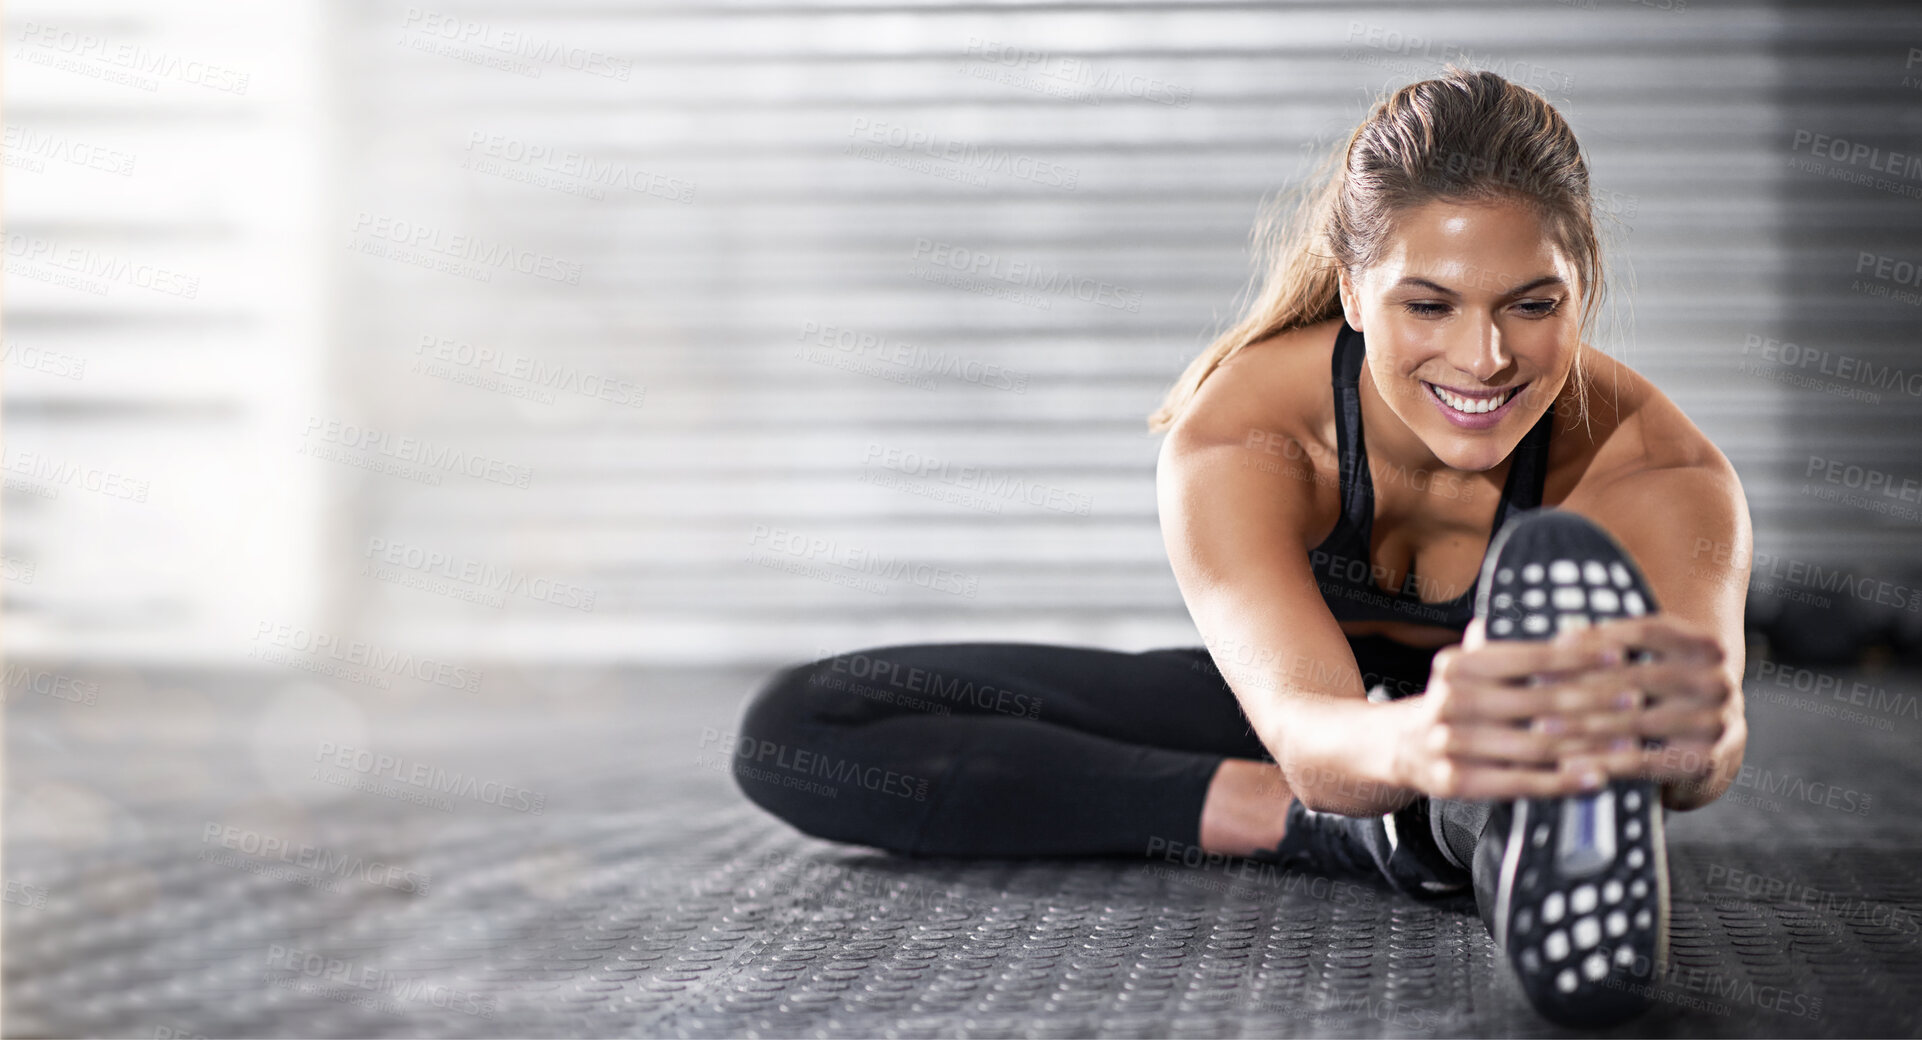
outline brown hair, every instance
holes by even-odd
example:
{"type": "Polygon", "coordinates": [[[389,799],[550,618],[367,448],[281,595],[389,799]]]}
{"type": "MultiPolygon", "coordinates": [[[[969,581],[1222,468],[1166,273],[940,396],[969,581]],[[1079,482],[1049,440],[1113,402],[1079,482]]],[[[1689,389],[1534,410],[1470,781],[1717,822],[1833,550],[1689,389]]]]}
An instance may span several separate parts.
{"type": "MultiPolygon", "coordinates": [[[[1437,200],[1468,202],[1517,201],[1534,207],[1558,247],[1575,262],[1583,300],[1580,326],[1585,337],[1603,290],[1602,249],[1596,230],[1586,162],[1572,130],[1552,105],[1538,94],[1490,71],[1470,71],[1450,63],[1439,77],[1409,84],[1375,105],[1342,146],[1330,150],[1298,190],[1302,195],[1288,215],[1285,194],[1265,206],[1253,235],[1266,267],[1265,282],[1237,322],[1194,359],[1148,419],[1150,433],[1163,432],[1177,419],[1209,374],[1239,349],[1281,333],[1341,316],[1338,271],[1345,269],[1353,276],[1376,263],[1398,213],[1437,200]]],[[[1578,350],[1572,375],[1579,409],[1585,416],[1587,387],[1578,350]]]]}

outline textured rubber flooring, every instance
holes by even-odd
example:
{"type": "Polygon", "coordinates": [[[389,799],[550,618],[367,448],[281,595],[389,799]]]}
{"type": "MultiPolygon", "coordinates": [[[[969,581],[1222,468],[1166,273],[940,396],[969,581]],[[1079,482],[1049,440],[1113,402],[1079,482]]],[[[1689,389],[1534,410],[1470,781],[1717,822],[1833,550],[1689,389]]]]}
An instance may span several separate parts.
{"type": "MultiPolygon", "coordinates": [[[[290,671],[237,675],[93,673],[62,685],[19,679],[8,691],[4,1031],[9,1036],[954,1036],[1115,1037],[1561,1035],[1530,1012],[1468,904],[1419,905],[1380,890],[1301,879],[1252,885],[1223,871],[1116,859],[916,860],[805,837],[746,802],[713,749],[733,727],[755,675],[739,673],[489,673],[479,693],[433,687],[340,693],[290,671]]],[[[1881,675],[1855,704],[1785,686],[1751,686],[1751,774],[1713,808],[1670,817],[1675,894],[1673,972],[1654,1011],[1618,1031],[1623,1035],[1915,1036],[1922,1032],[1922,823],[1915,678],[1881,675]]]]}

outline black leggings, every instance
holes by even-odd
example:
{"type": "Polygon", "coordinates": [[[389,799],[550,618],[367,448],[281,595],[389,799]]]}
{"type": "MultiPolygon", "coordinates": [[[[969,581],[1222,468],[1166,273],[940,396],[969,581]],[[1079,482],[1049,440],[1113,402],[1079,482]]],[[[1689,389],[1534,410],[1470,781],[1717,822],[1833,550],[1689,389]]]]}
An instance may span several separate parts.
{"type": "MultiPolygon", "coordinates": [[[[894,644],[785,667],[767,680],[748,703],[737,734],[727,737],[735,780],[752,801],[809,835],[917,856],[1145,855],[1155,842],[1197,845],[1206,788],[1225,757],[1272,761],[1204,647],[1177,647],[1135,652],[1021,642],[894,644]]],[[[1392,698],[1424,690],[1433,652],[1373,636],[1349,638],[1366,685],[1381,684],[1392,698]]]]}

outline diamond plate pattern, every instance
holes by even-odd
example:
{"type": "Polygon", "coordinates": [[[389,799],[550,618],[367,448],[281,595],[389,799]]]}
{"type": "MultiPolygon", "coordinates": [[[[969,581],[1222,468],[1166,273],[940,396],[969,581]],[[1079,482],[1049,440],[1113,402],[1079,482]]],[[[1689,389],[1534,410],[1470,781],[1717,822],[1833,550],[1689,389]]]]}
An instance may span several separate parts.
{"type": "MultiPolygon", "coordinates": [[[[1553,1028],[1533,1017],[1467,903],[1418,905],[1372,889],[1258,888],[1222,873],[1112,858],[1011,860],[911,859],[805,837],[746,802],[725,773],[696,765],[701,726],[729,730],[746,678],[613,676],[587,685],[597,693],[492,703],[448,736],[447,705],[366,706],[371,742],[442,733],[408,752],[423,760],[491,763],[492,775],[547,796],[539,815],[467,799],[448,812],[356,790],[263,794],[256,685],[221,677],[168,680],[194,689],[210,710],[184,737],[130,703],[101,704],[96,715],[20,697],[10,701],[5,1030],[8,1035],[400,1036],[1215,1037],[1262,1035],[1541,1035],[1553,1028]],[[359,866],[224,847],[209,824],[273,836],[359,866]]],[[[1917,1035],[1914,994],[1922,976],[1922,887],[1907,735],[1809,724],[1806,714],[1755,707],[1750,762],[1815,772],[1875,795],[1874,812],[1861,816],[1779,797],[1673,816],[1673,964],[1686,973],[1631,1030],[1636,1035],[1917,1035]]]]}

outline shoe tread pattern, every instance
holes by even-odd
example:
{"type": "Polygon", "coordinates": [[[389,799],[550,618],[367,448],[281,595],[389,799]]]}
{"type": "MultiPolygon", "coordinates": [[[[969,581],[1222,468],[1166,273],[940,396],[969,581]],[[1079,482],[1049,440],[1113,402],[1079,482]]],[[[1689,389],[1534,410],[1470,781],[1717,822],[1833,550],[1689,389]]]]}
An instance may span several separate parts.
{"type": "MultiPolygon", "coordinates": [[[[1515,804],[1505,858],[1495,932],[1531,1003],[1547,1017],[1567,1024],[1590,1026],[1625,1020],[1646,1009],[1666,959],[1669,884],[1658,786],[1650,781],[1617,779],[1591,797],[1609,802],[1614,852],[1603,865],[1568,871],[1562,853],[1567,799],[1524,799],[1515,804]]],[[[1656,611],[1655,597],[1632,560],[1601,528],[1573,514],[1547,509],[1515,518],[1490,547],[1475,608],[1489,639],[1547,640],[1564,631],[1656,611]]]]}

